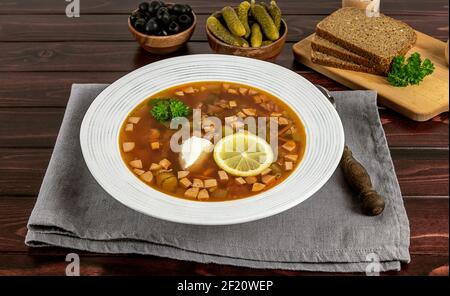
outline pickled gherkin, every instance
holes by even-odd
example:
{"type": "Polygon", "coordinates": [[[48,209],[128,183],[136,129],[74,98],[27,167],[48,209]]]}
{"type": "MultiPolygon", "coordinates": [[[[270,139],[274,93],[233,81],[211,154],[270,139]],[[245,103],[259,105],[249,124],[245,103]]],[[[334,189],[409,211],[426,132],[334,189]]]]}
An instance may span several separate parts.
{"type": "Polygon", "coordinates": [[[247,41],[242,38],[233,35],[227,28],[223,26],[217,18],[213,16],[210,16],[207,20],[207,27],[210,32],[219,39],[224,42],[231,45],[244,47],[248,47],[249,45],[247,41]]]}
{"type": "Polygon", "coordinates": [[[256,48],[261,47],[263,38],[260,26],[258,23],[254,23],[252,26],[251,31],[251,40],[250,38],[251,47],[255,47],[256,48]]]}
{"type": "Polygon", "coordinates": [[[268,7],[267,3],[263,2],[260,2],[259,4],[264,7],[268,12],[269,10],[269,5],[268,7]]]}
{"type": "Polygon", "coordinates": [[[265,1],[259,0],[241,0],[240,4],[236,7],[227,6],[218,11],[214,12],[207,21],[208,32],[210,32],[222,41],[233,46],[248,47],[252,47],[256,48],[271,44],[280,38],[281,33],[280,30],[282,21],[282,13],[275,0],[269,0],[265,1]]]}
{"type": "Polygon", "coordinates": [[[278,39],[279,39],[279,31],[276,26],[272,18],[264,7],[258,4],[254,4],[256,5],[252,5],[251,9],[252,15],[260,25],[262,30],[263,31],[265,36],[270,40],[274,41],[278,39]]]}
{"type": "Polygon", "coordinates": [[[220,11],[215,11],[211,16],[215,17],[220,20],[222,17],[222,12],[220,11]]]}
{"type": "Polygon", "coordinates": [[[245,36],[246,32],[246,30],[244,26],[239,19],[235,11],[232,7],[228,6],[227,6],[222,9],[222,16],[226,23],[228,28],[229,28],[230,32],[239,37],[245,36]]]}
{"type": "Polygon", "coordinates": [[[239,38],[238,38],[242,45],[240,46],[244,47],[248,47],[250,46],[247,40],[241,37],[239,38]]]}
{"type": "Polygon", "coordinates": [[[240,21],[244,27],[246,32],[244,36],[246,38],[248,38],[250,35],[251,31],[250,26],[248,20],[248,16],[250,8],[250,4],[248,1],[245,1],[241,2],[237,9],[237,15],[240,21]]]}
{"type": "Polygon", "coordinates": [[[281,23],[281,11],[279,7],[277,5],[276,1],[272,0],[270,3],[269,12],[270,16],[271,16],[278,31],[280,31],[281,23]]]}

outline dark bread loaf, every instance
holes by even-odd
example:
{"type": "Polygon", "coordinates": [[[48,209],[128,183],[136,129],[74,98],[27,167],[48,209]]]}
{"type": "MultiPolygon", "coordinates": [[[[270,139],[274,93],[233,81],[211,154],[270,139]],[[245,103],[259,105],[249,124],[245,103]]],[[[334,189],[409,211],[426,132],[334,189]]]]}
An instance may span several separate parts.
{"type": "Polygon", "coordinates": [[[402,22],[386,16],[382,14],[378,17],[367,17],[364,11],[350,7],[346,7],[336,11],[317,24],[316,31],[317,35],[348,50],[372,61],[374,65],[390,65],[394,57],[398,55],[404,55],[413,45],[416,41],[416,33],[411,27],[402,22]]]}
{"type": "Polygon", "coordinates": [[[312,49],[311,52],[311,62],[325,66],[326,66],[349,70],[374,74],[381,74],[380,71],[373,68],[371,68],[358,64],[348,61],[343,60],[338,58],[312,49]]]}
{"type": "Polygon", "coordinates": [[[378,72],[384,75],[388,73],[390,66],[389,64],[376,64],[372,61],[368,59],[350,51],[338,45],[316,35],[314,35],[311,42],[311,46],[313,50],[335,57],[339,59],[364,66],[368,68],[374,68],[376,72],[378,72]]]}

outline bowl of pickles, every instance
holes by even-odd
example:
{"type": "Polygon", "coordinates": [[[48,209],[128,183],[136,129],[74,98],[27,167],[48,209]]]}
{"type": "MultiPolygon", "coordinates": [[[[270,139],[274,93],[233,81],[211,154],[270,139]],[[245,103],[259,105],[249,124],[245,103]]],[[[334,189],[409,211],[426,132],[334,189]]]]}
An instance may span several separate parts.
{"type": "Polygon", "coordinates": [[[151,53],[158,54],[169,54],[178,50],[189,40],[193,33],[196,25],[196,16],[191,7],[187,4],[181,4],[167,3],[157,0],[149,2],[144,2],[140,3],[137,9],[132,12],[128,19],[128,27],[133,36],[143,49],[151,53]]]}
{"type": "Polygon", "coordinates": [[[215,53],[235,55],[265,60],[274,60],[281,52],[285,43],[288,29],[286,23],[282,18],[282,13],[275,0],[273,0],[269,3],[253,1],[245,1],[241,2],[238,7],[225,6],[208,17],[206,24],[206,30],[209,44],[211,48],[215,53]]]}

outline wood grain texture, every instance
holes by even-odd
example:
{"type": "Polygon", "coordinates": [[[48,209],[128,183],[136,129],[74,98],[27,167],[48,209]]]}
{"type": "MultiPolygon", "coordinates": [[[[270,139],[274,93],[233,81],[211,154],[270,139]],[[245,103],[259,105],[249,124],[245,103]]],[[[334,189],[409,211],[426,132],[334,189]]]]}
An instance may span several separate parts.
{"type": "MultiPolygon", "coordinates": [[[[12,72],[7,74],[0,72],[0,107],[65,107],[69,97],[72,83],[111,83],[128,73],[126,72],[12,72]]],[[[298,74],[315,83],[322,85],[331,90],[345,90],[346,88],[339,84],[317,73],[307,70],[303,71],[298,71],[298,74]]]]}
{"type": "MultiPolygon", "coordinates": [[[[131,41],[133,39],[126,25],[127,19],[127,15],[83,15],[82,17],[74,19],[68,18],[64,15],[5,15],[1,17],[2,28],[0,31],[0,41],[13,42],[31,42],[52,41],[56,42],[65,41],[131,41]]],[[[418,30],[441,40],[446,40],[448,37],[448,20],[446,16],[396,16],[397,19],[404,21],[418,30]]],[[[287,41],[292,42],[296,42],[306,37],[314,31],[317,23],[325,17],[322,15],[287,15],[284,18],[288,25],[288,29],[287,41]]],[[[198,23],[193,35],[190,41],[206,41],[207,37],[206,35],[205,24],[208,14],[197,15],[198,23]]]]}
{"type": "Polygon", "coordinates": [[[53,147],[55,143],[59,127],[62,121],[64,109],[59,108],[49,109],[32,108],[16,109],[0,108],[0,145],[8,147],[53,147]]]}
{"type": "Polygon", "coordinates": [[[448,213],[449,209],[448,198],[440,200],[434,199],[412,198],[413,199],[406,199],[405,206],[410,223],[411,232],[410,241],[411,245],[410,250],[411,254],[436,254],[449,255],[449,217],[448,213]],[[430,252],[429,247],[433,245],[433,251],[430,252]]]}
{"type": "MultiPolygon", "coordinates": [[[[175,56],[193,54],[212,53],[208,43],[202,42],[188,42],[186,47],[182,48],[179,52],[164,56],[152,55],[139,47],[135,41],[123,42],[105,42],[38,42],[0,43],[2,49],[0,52],[0,72],[21,71],[94,71],[98,72],[103,71],[124,71],[128,72],[145,65],[153,62],[175,56]]],[[[277,58],[276,63],[285,67],[296,70],[306,69],[306,67],[298,63],[295,63],[292,57],[292,44],[287,43],[283,50],[281,55],[277,58]]]]}
{"type": "Polygon", "coordinates": [[[111,83],[128,73],[126,72],[16,72],[14,73],[0,73],[0,85],[3,85],[0,89],[0,107],[65,107],[69,98],[72,83],[111,83]]]}
{"type": "MultiPolygon", "coordinates": [[[[126,28],[126,17],[138,2],[118,0],[97,0],[81,1],[81,18],[68,19],[64,14],[66,2],[62,0],[6,0],[0,2],[0,275],[63,275],[66,265],[63,257],[72,250],[60,248],[27,248],[23,243],[26,232],[26,225],[50,157],[70,91],[71,83],[110,83],[132,70],[165,57],[155,57],[141,50],[126,28]]],[[[388,272],[387,275],[425,275],[448,271],[448,121],[448,112],[423,123],[414,122],[380,106],[380,114],[403,193],[411,227],[411,264],[402,266],[402,272],[388,272]]],[[[317,275],[317,273],[274,270],[260,270],[212,264],[201,264],[149,256],[132,256],[99,254],[75,251],[81,255],[81,273],[87,275],[317,275]]],[[[289,27],[286,45],[277,63],[295,71],[309,80],[332,90],[343,90],[348,88],[294,61],[291,49],[293,43],[311,34],[317,22],[340,6],[341,0],[279,0],[289,27]]],[[[418,30],[441,40],[448,39],[448,0],[407,1],[382,0],[381,11],[406,22],[418,30]]],[[[223,1],[189,0],[199,17],[197,28],[188,46],[172,56],[212,52],[207,43],[204,23],[208,14],[224,6],[223,1]]],[[[240,1],[232,0],[226,4],[237,5],[240,1]]]]}
{"type": "MultiPolygon", "coordinates": [[[[0,53],[0,72],[22,71],[130,71],[147,64],[162,59],[177,55],[195,54],[202,53],[211,53],[208,43],[189,42],[185,48],[175,54],[164,56],[153,56],[141,49],[137,43],[133,41],[125,42],[114,42],[100,41],[98,42],[20,42],[16,43],[12,42],[0,43],[2,50],[0,53]]],[[[282,51],[281,56],[277,58],[276,63],[291,69],[299,71],[307,69],[306,67],[293,61],[291,49],[293,44],[287,43],[282,51]]]]}
{"type": "Polygon", "coordinates": [[[419,196],[424,195],[446,195],[449,191],[449,176],[448,157],[447,155],[441,159],[418,160],[414,158],[410,159],[393,159],[396,172],[399,181],[402,194],[407,195],[419,196]]]}
{"type": "Polygon", "coordinates": [[[37,195],[39,191],[42,181],[52,153],[52,149],[35,149],[0,149],[0,195],[37,195]]]}
{"type": "MultiPolygon", "coordinates": [[[[445,264],[448,259],[448,222],[449,198],[405,198],[405,205],[411,225],[411,242],[410,251],[413,256],[429,255],[430,254],[439,255],[441,265],[445,264]]],[[[52,258],[63,256],[72,251],[64,248],[29,248],[23,244],[26,233],[26,223],[35,201],[35,197],[12,197],[4,196],[0,198],[0,272],[7,272],[8,262],[1,254],[10,254],[21,258],[25,257],[44,262],[51,262],[52,258]]],[[[179,266],[203,266],[205,269],[208,265],[197,264],[188,262],[165,259],[152,256],[132,256],[97,254],[87,252],[77,251],[84,258],[92,258],[92,260],[101,260],[105,263],[116,258],[120,258],[124,265],[135,265],[145,261],[147,266],[154,265],[155,269],[147,271],[159,274],[164,274],[164,268],[158,265],[158,261],[164,260],[173,265],[168,272],[179,274],[179,266]]],[[[226,269],[231,267],[216,264],[215,274],[221,269],[226,269]]],[[[262,272],[257,270],[246,269],[250,272],[262,272]]],[[[111,275],[112,270],[108,268],[106,272],[111,275]]],[[[233,266],[237,270],[245,270],[233,266]]],[[[15,266],[10,262],[12,268],[15,266]]],[[[22,265],[17,263],[16,267],[22,265]]],[[[140,270],[138,274],[143,274],[140,270]]],[[[414,262],[413,258],[412,267],[414,262]]]]}
{"type": "MultiPolygon", "coordinates": [[[[417,149],[412,152],[401,148],[399,149],[391,148],[396,172],[403,195],[408,196],[447,196],[449,191],[448,182],[449,175],[448,164],[448,150],[441,150],[437,152],[433,152],[425,149],[417,149]],[[420,155],[428,155],[428,157],[424,157],[420,155]]],[[[40,186],[51,156],[52,149],[36,149],[0,148],[0,196],[17,195],[21,196],[24,195],[33,196],[38,194],[40,186]]]]}
{"type": "MultiPolygon", "coordinates": [[[[80,275],[85,276],[113,275],[114,276],[312,276],[322,275],[334,276],[342,274],[305,272],[281,270],[270,270],[254,269],[224,265],[210,264],[202,264],[191,262],[147,256],[139,256],[135,255],[125,256],[90,256],[80,255],[80,275]]],[[[65,257],[69,250],[63,254],[51,256],[36,256],[28,254],[0,254],[0,276],[5,275],[33,275],[48,276],[52,275],[57,276],[65,275],[65,269],[67,265],[65,261],[65,257]]],[[[438,255],[412,255],[412,260],[410,264],[403,264],[400,272],[393,271],[381,274],[388,275],[398,276],[411,275],[427,275],[433,270],[439,267],[446,265],[448,261],[448,256],[438,255]]],[[[346,273],[346,275],[365,275],[360,273],[346,273]]]]}
{"type": "MultiPolygon", "coordinates": [[[[64,108],[0,108],[0,147],[42,147],[49,148],[53,147],[64,113],[64,108]]],[[[404,119],[386,110],[381,110],[381,120],[390,146],[422,146],[426,147],[433,146],[443,146],[448,145],[448,114],[437,117],[432,121],[425,123],[412,123],[410,120],[404,119]]]]}
{"type": "MultiPolygon", "coordinates": [[[[448,14],[448,1],[444,0],[411,1],[383,0],[381,7],[381,11],[389,14],[408,15],[444,15],[448,14]]],[[[0,1],[0,14],[64,14],[67,3],[59,0],[31,0],[27,1],[19,0],[0,1]]],[[[278,4],[285,14],[328,14],[340,7],[342,1],[331,0],[311,1],[283,0],[278,4]]],[[[137,1],[109,0],[90,0],[81,2],[81,14],[115,14],[128,13],[136,7],[137,1]]],[[[189,2],[193,9],[197,13],[210,13],[223,7],[224,3],[220,1],[190,0],[189,2]]],[[[231,0],[233,1],[226,1],[227,5],[236,6],[242,1],[231,0]]]]}
{"type": "Polygon", "coordinates": [[[417,86],[409,86],[404,88],[391,86],[383,76],[341,69],[333,67],[323,66],[312,62],[311,57],[311,41],[314,35],[311,35],[295,44],[293,47],[295,58],[300,62],[334,80],[335,80],[352,89],[372,89],[377,91],[378,95],[378,101],[382,104],[390,108],[415,121],[426,121],[439,114],[449,110],[449,100],[448,85],[449,77],[448,66],[445,59],[445,43],[420,32],[416,31],[417,37],[417,41],[406,55],[419,51],[422,57],[427,57],[434,63],[435,69],[433,73],[417,86]]]}
{"type": "Polygon", "coordinates": [[[389,139],[388,144],[391,146],[400,146],[411,147],[415,146],[428,147],[448,147],[449,141],[448,133],[449,123],[449,112],[441,114],[426,122],[415,122],[404,117],[389,109],[384,109],[380,115],[382,124],[386,135],[389,135],[389,139]]]}

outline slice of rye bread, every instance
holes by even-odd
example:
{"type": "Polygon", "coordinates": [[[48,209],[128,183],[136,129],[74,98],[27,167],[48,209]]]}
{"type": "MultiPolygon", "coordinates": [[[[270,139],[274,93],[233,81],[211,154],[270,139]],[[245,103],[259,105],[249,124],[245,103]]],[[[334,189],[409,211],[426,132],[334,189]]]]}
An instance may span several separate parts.
{"type": "Polygon", "coordinates": [[[311,58],[312,62],[320,65],[356,71],[360,72],[364,72],[374,74],[381,74],[380,71],[373,68],[371,68],[358,64],[340,59],[336,57],[311,49],[311,58]]]}
{"type": "Polygon", "coordinates": [[[390,65],[388,64],[379,65],[368,59],[350,51],[340,46],[329,41],[314,34],[311,42],[311,46],[313,50],[323,53],[330,56],[333,56],[342,60],[350,62],[355,64],[359,64],[368,68],[374,68],[376,72],[385,75],[389,72],[390,65]]]}
{"type": "Polygon", "coordinates": [[[398,55],[403,55],[415,44],[417,36],[415,32],[411,27],[404,23],[389,17],[382,14],[378,17],[367,17],[364,11],[356,8],[348,7],[337,10],[317,24],[316,29],[316,34],[348,50],[366,58],[380,65],[389,65],[394,57],[398,55]]]}

